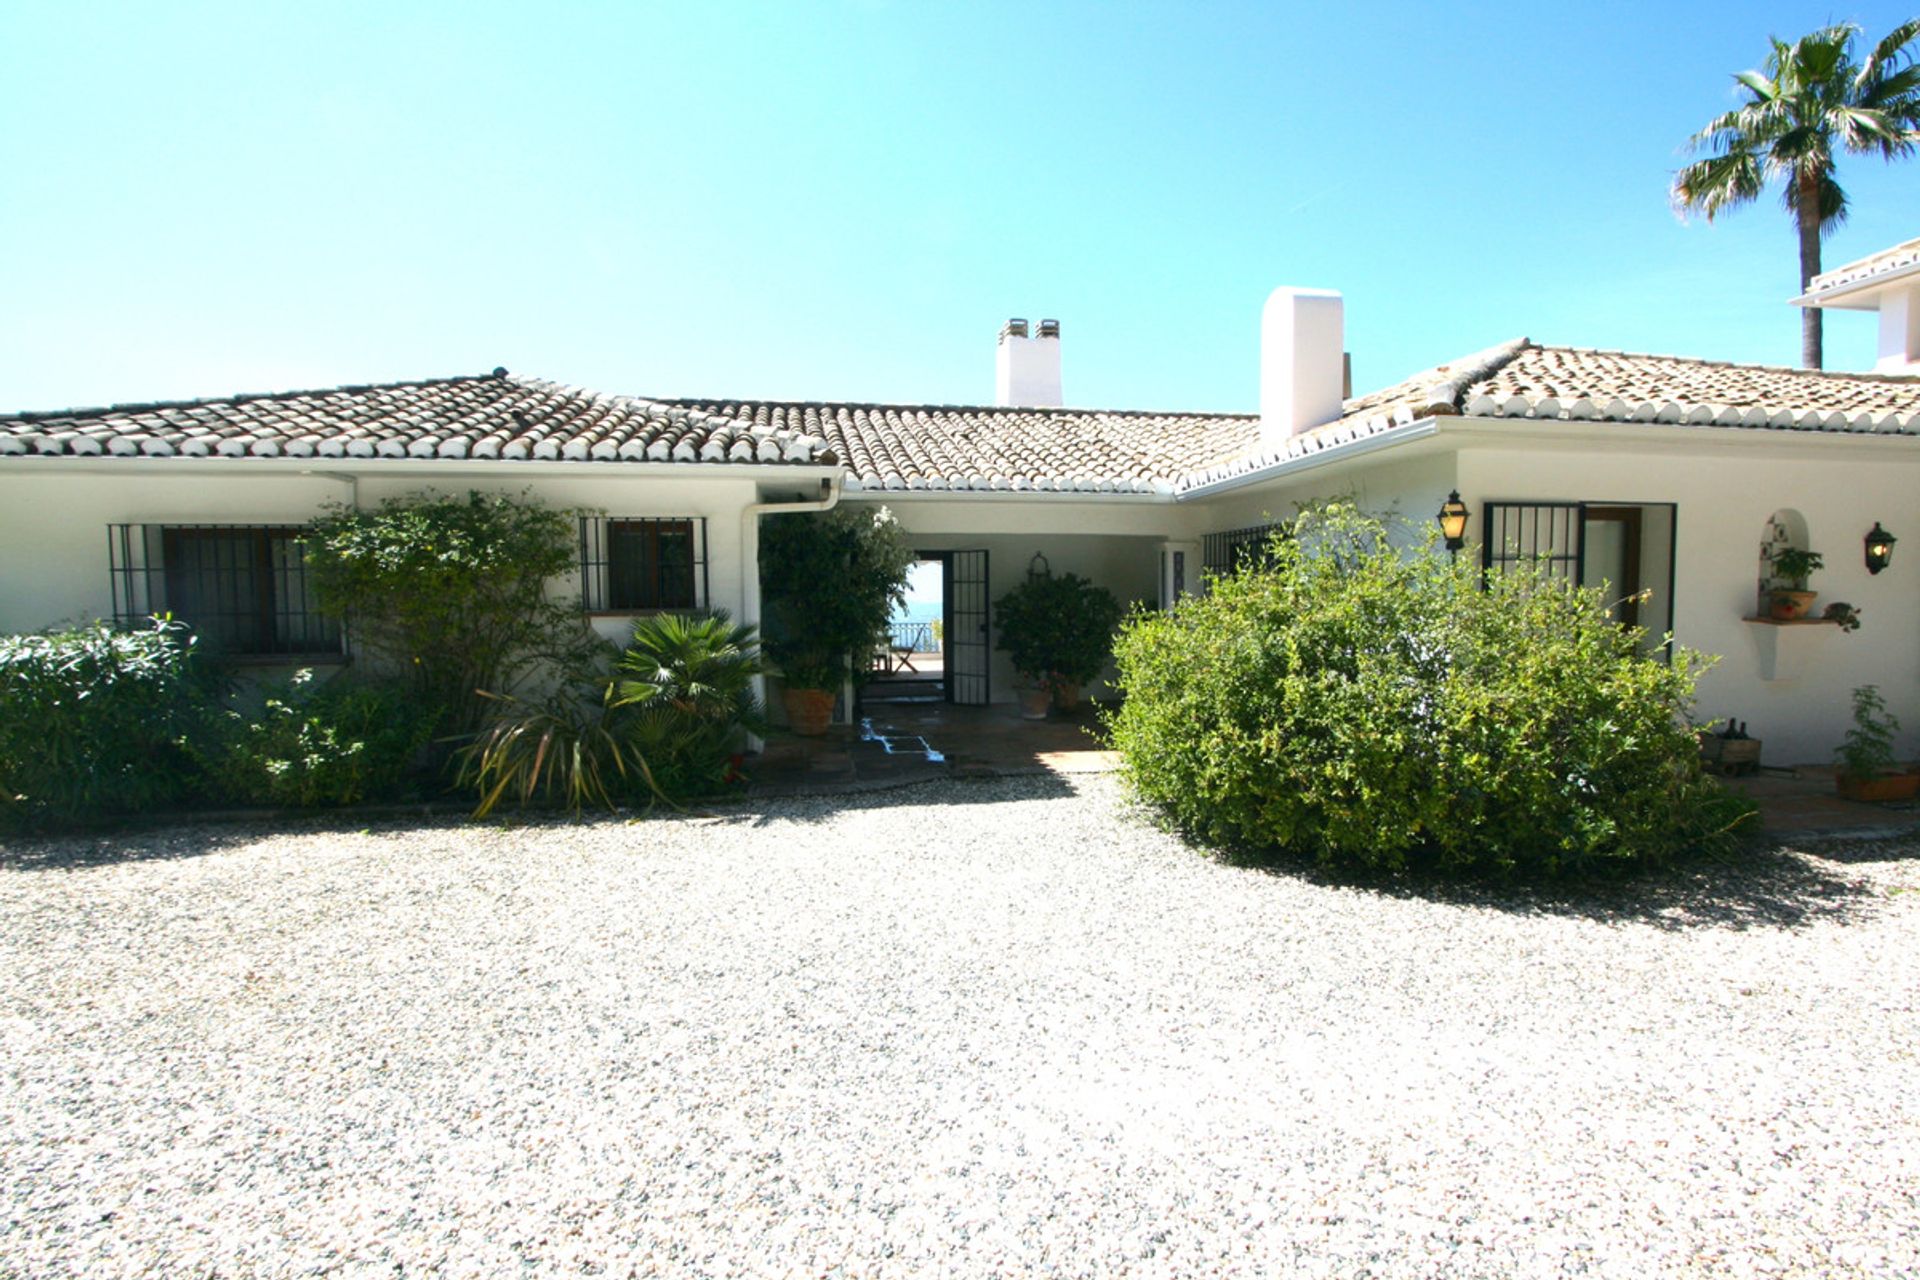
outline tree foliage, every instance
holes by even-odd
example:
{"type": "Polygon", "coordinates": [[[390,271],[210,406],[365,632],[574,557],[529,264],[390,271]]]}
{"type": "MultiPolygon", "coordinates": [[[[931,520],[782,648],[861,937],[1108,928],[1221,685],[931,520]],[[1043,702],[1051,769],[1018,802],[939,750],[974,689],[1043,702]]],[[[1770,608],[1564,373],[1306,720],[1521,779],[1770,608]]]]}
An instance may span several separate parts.
{"type": "MultiPolygon", "coordinates": [[[[848,677],[851,655],[864,652],[884,633],[895,607],[904,601],[908,572],[916,556],[899,524],[887,509],[845,504],[826,512],[768,516],[762,523],[759,561],[762,584],[766,652],[780,667],[789,687],[835,689],[848,677]]],[[[856,679],[864,675],[865,663],[852,664],[856,679]]]]}
{"type": "Polygon", "coordinates": [[[1395,546],[1386,525],[1338,504],[1302,516],[1293,538],[1275,538],[1264,560],[1166,613],[1137,615],[1124,629],[1115,653],[1126,701],[1107,723],[1134,791],[1180,826],[1211,842],[1303,853],[1330,867],[1388,869],[1417,865],[1457,872],[1541,875],[1592,865],[1652,862],[1725,840],[1745,812],[1702,773],[1689,707],[1701,659],[1682,650],[1670,662],[1641,654],[1637,632],[1614,623],[1598,594],[1529,568],[1493,575],[1482,589],[1478,567],[1439,554],[1432,533],[1418,551],[1395,546]]]}
{"type": "MultiPolygon", "coordinates": [[[[1862,58],[1855,53],[1859,27],[1845,23],[1821,28],[1789,43],[1774,37],[1763,68],[1734,75],[1742,101],[1689,138],[1688,149],[1710,153],[1678,171],[1670,192],[1678,210],[1700,212],[1709,218],[1757,199],[1769,184],[1776,181],[1799,234],[1802,290],[1821,269],[1820,239],[1846,218],[1848,196],[1835,177],[1835,159],[1842,151],[1893,159],[1911,154],[1920,140],[1920,18],[1897,25],[1862,58]]],[[[1815,307],[1803,309],[1803,363],[1819,369],[1823,363],[1821,313],[1815,307]]]]}
{"type": "Polygon", "coordinates": [[[469,732],[486,717],[480,690],[508,696],[540,668],[563,669],[599,647],[576,603],[551,596],[551,580],[573,569],[576,550],[572,515],[526,497],[472,492],[463,497],[420,494],[385,501],[372,511],[339,506],[314,523],[306,537],[309,569],[322,610],[346,620],[355,646],[411,681],[416,703],[443,718],[446,729],[469,732]]]}
{"type": "Polygon", "coordinates": [[[1042,573],[1031,576],[995,602],[994,608],[1000,632],[997,648],[1008,653],[1016,670],[1033,681],[1084,685],[1098,676],[1108,663],[1123,608],[1111,592],[1078,575],[1042,573]]]}

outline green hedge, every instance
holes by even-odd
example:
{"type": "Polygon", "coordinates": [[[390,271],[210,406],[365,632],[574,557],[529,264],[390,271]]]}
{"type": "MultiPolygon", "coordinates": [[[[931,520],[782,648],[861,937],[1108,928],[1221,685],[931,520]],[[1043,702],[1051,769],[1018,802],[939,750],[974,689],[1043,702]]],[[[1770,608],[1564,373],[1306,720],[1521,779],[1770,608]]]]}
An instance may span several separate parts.
{"type": "Polygon", "coordinates": [[[1681,649],[1669,661],[1642,653],[1639,634],[1611,620],[1599,595],[1530,569],[1495,575],[1482,587],[1478,563],[1446,557],[1432,541],[1410,548],[1384,523],[1337,503],[1301,516],[1291,538],[1275,538],[1260,565],[1212,582],[1210,594],[1130,621],[1115,649],[1124,703],[1107,724],[1133,790],[1178,825],[1210,843],[1298,852],[1334,869],[1392,869],[1413,865],[1477,874],[1549,875],[1575,868],[1657,862],[1688,850],[1730,843],[1752,811],[1702,775],[1689,707],[1702,659],[1681,649]]]}
{"type": "Polygon", "coordinates": [[[175,804],[200,793],[204,783],[188,739],[205,731],[222,690],[217,673],[195,657],[193,637],[179,624],[157,619],[145,627],[122,631],[102,622],[38,634],[0,636],[0,818],[12,825],[44,825],[92,815],[126,813],[175,804]]]}

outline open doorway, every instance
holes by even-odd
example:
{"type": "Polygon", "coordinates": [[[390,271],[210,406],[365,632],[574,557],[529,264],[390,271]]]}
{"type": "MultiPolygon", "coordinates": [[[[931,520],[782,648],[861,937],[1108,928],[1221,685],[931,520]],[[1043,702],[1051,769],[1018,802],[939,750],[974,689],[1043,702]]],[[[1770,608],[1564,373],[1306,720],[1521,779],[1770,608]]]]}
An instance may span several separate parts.
{"type": "Polygon", "coordinates": [[[905,601],[895,607],[884,642],[876,645],[870,659],[871,667],[863,699],[869,702],[932,702],[949,700],[950,690],[946,659],[946,609],[949,562],[944,554],[928,553],[910,567],[905,601]]]}
{"type": "Polygon", "coordinates": [[[883,641],[876,644],[863,697],[868,702],[947,702],[965,705],[985,705],[990,701],[989,656],[988,553],[984,550],[925,551],[910,569],[905,603],[896,610],[883,641]]]}

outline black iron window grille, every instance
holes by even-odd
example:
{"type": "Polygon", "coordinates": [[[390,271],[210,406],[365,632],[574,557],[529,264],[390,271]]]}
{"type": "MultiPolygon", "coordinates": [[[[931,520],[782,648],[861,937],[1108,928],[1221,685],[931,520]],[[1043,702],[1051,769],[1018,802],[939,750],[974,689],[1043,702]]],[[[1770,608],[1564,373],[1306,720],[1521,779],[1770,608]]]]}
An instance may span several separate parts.
{"type": "Polygon", "coordinates": [[[206,650],[235,658],[296,657],[310,659],[343,658],[346,651],[340,623],[320,613],[308,576],[300,526],[112,524],[108,526],[112,611],[115,624],[132,627],[151,615],[168,614],[191,627],[206,650]]]}
{"type": "Polygon", "coordinates": [[[1497,502],[1485,504],[1482,543],[1483,568],[1503,571],[1517,564],[1538,562],[1547,573],[1578,583],[1581,579],[1584,559],[1584,506],[1580,503],[1521,503],[1497,502]]]}
{"type": "Polygon", "coordinates": [[[1204,535],[1202,545],[1202,567],[1207,575],[1231,575],[1250,565],[1263,563],[1268,557],[1268,549],[1274,536],[1289,536],[1289,526],[1275,522],[1204,535]]]}
{"type": "Polygon", "coordinates": [[[688,517],[624,517],[581,516],[579,524],[582,603],[589,613],[620,613],[665,610],[692,610],[708,608],[709,580],[705,519],[688,517]]]}

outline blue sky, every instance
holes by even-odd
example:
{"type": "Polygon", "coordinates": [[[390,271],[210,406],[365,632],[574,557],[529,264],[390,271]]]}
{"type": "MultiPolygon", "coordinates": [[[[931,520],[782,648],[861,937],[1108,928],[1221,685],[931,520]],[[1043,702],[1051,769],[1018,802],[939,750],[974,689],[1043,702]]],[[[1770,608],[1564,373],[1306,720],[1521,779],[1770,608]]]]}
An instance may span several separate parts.
{"type": "MultiPolygon", "coordinates": [[[[1851,18],[1878,37],[1910,8],[1792,4],[1354,5],[813,4],[7,4],[0,20],[0,410],[474,373],[497,365],[612,392],[950,402],[991,401],[994,334],[1009,314],[1062,319],[1067,402],[1114,407],[1253,409],[1260,302],[1279,283],[1343,289],[1358,390],[1522,333],[1544,341],[1791,364],[1798,356],[1793,232],[1771,199],[1713,226],[1677,222],[1664,195],[1683,138],[1731,101],[1729,73],[1759,63],[1767,36],[1851,18]]],[[[1829,266],[1920,233],[1920,164],[1851,160],[1841,170],[1856,212],[1828,246],[1829,266]]],[[[1829,319],[1829,367],[1870,364],[1870,319],[1829,319]]]]}

